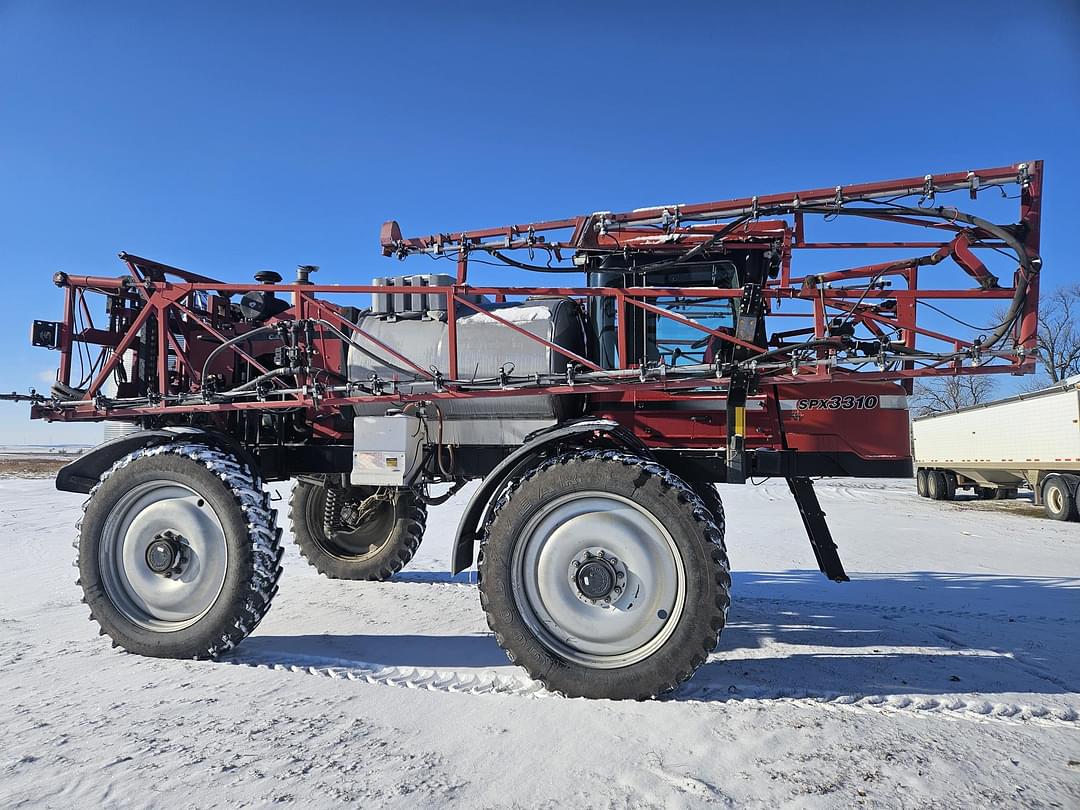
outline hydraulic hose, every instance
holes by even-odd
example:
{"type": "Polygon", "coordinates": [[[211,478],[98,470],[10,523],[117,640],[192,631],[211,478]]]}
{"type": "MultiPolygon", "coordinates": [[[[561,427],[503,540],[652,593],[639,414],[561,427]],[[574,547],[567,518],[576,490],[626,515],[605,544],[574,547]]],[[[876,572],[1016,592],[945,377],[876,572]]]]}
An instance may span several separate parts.
{"type": "MultiPolygon", "coordinates": [[[[942,206],[931,209],[894,205],[888,208],[875,209],[833,208],[817,208],[805,207],[801,210],[814,213],[852,215],[876,218],[893,215],[933,216],[948,222],[959,221],[997,237],[1016,253],[1017,260],[1023,271],[1005,318],[991,333],[982,346],[990,349],[1005,337],[1019,315],[1027,294],[1030,277],[1040,271],[1041,266],[1037,266],[1038,259],[1033,260],[1020,240],[1008,229],[997,225],[980,217],[942,206]]],[[[781,206],[776,212],[785,212],[790,206],[781,206]]],[[[923,257],[923,264],[929,264],[929,257],[923,257]]]]}
{"type": "Polygon", "coordinates": [[[308,371],[308,369],[301,367],[279,367],[268,371],[252,379],[241,385],[224,392],[220,395],[228,395],[250,391],[258,386],[258,384],[276,377],[296,375],[308,371]]]}
{"type": "Polygon", "coordinates": [[[204,383],[207,377],[207,373],[210,366],[214,359],[227,348],[246,341],[249,341],[258,336],[277,331],[277,326],[263,326],[237,336],[225,341],[211,351],[204,363],[200,377],[200,381],[204,383]]]}
{"type": "Polygon", "coordinates": [[[576,267],[553,267],[541,265],[535,265],[520,262],[496,250],[491,250],[490,254],[507,264],[520,269],[534,272],[557,273],[582,273],[581,268],[576,267]]]}

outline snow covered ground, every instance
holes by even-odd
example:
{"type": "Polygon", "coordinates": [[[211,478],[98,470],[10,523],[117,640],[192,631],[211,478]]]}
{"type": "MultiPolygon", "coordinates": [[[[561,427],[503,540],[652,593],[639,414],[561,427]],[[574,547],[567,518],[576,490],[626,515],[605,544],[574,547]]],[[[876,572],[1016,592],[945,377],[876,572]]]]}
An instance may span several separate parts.
{"type": "Polygon", "coordinates": [[[260,628],[225,662],[147,660],[110,649],[78,600],[70,541],[82,496],[57,493],[49,480],[0,480],[0,806],[323,806],[347,802],[402,807],[460,805],[490,807],[872,806],[901,807],[1080,806],[1080,526],[1041,519],[1030,509],[996,502],[940,503],[917,499],[912,482],[820,481],[818,490],[853,583],[831,584],[819,574],[784,482],[720,489],[728,510],[728,545],[735,571],[733,607],[718,652],[675,697],[646,703],[571,700],[545,695],[508,663],[487,630],[471,579],[447,574],[449,542],[468,491],[432,512],[429,533],[415,561],[391,584],[332,582],[320,577],[288,546],[280,594],[260,628]]]}

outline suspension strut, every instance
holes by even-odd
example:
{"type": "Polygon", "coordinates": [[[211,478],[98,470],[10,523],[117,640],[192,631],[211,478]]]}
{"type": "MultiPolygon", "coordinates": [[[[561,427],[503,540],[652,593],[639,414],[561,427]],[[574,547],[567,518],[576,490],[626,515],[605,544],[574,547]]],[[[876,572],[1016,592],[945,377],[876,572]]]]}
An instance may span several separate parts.
{"type": "Polygon", "coordinates": [[[327,483],[324,487],[325,495],[323,521],[323,527],[326,537],[331,537],[341,529],[342,491],[340,487],[327,483]]]}

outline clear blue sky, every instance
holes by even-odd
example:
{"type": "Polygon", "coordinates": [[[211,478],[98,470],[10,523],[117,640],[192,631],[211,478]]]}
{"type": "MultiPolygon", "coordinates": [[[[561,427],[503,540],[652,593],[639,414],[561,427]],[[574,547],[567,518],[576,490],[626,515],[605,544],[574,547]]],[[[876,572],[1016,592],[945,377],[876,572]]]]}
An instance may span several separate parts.
{"type": "MultiPolygon", "coordinates": [[[[239,280],[267,266],[288,275],[297,263],[320,264],[322,282],[362,281],[400,269],[378,255],[377,230],[384,219],[397,218],[406,232],[423,233],[665,202],[695,201],[1044,158],[1047,162],[1044,238],[1045,284],[1080,280],[1067,239],[1076,235],[1080,203],[1080,2],[751,3],[617,3],[533,4],[518,12],[508,3],[177,3],[0,1],[0,355],[0,390],[42,387],[58,356],[27,346],[30,319],[60,317],[60,296],[49,280],[51,272],[117,274],[116,251],[127,250],[207,274],[239,280]]],[[[25,407],[0,403],[0,443],[92,440],[101,428],[28,426],[25,407]]]]}

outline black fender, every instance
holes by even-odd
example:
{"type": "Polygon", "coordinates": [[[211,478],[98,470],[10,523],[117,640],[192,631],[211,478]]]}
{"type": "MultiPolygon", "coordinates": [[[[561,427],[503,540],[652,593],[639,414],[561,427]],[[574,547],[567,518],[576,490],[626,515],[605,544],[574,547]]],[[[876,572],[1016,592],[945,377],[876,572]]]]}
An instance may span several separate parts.
{"type": "Polygon", "coordinates": [[[1053,472],[1046,475],[1040,484],[1040,499],[1048,483],[1054,479],[1061,479],[1074,498],[1080,499],[1080,476],[1068,473],[1058,472],[1053,472]]]}
{"type": "Polygon", "coordinates": [[[615,421],[604,419],[584,419],[558,426],[528,437],[523,445],[511,453],[487,475],[466,506],[457,530],[452,553],[452,573],[456,575],[470,567],[475,560],[475,545],[486,525],[495,496],[502,490],[505,483],[524,474],[559,444],[596,444],[600,446],[626,448],[646,458],[654,459],[652,451],[628,429],[615,421]]]}
{"type": "Polygon", "coordinates": [[[179,426],[159,429],[142,430],[116,438],[99,445],[60,469],[56,477],[56,488],[61,491],[88,494],[99,481],[102,475],[117,461],[126,455],[138,449],[185,439],[202,442],[235,455],[250,466],[253,472],[258,474],[258,468],[248,452],[235,440],[222,433],[189,426],[179,426]]]}

